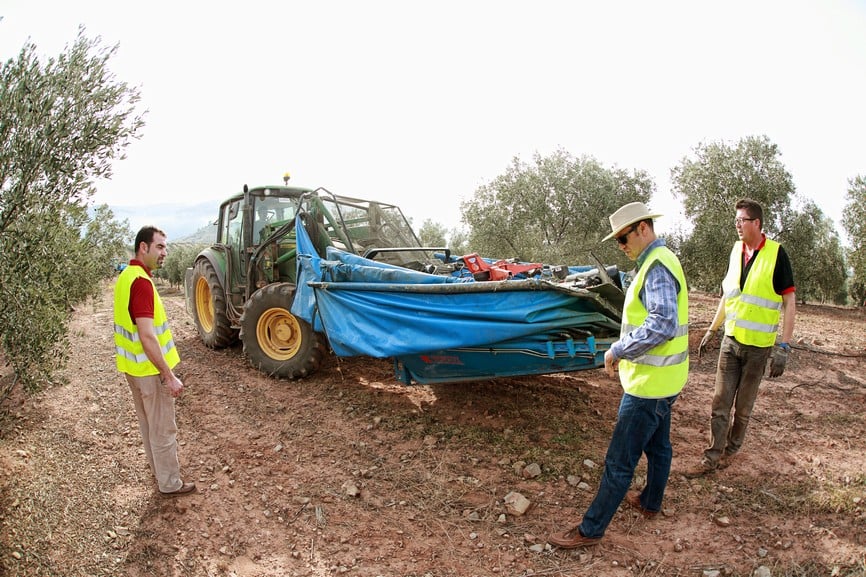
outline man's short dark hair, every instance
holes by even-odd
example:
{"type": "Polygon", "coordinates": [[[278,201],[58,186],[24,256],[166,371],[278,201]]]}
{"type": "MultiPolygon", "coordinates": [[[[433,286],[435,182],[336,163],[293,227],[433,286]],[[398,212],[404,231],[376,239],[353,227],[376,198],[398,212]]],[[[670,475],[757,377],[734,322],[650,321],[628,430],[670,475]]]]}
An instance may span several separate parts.
{"type": "Polygon", "coordinates": [[[755,200],[748,198],[743,198],[738,200],[735,206],[735,210],[744,209],[748,213],[749,218],[758,219],[763,227],[764,222],[763,209],[761,205],[755,200]]]}
{"type": "Polygon", "coordinates": [[[166,233],[160,229],[152,225],[148,225],[141,228],[137,234],[135,239],[134,252],[137,252],[142,242],[149,245],[153,242],[153,238],[155,234],[160,234],[166,237],[166,233]]]}

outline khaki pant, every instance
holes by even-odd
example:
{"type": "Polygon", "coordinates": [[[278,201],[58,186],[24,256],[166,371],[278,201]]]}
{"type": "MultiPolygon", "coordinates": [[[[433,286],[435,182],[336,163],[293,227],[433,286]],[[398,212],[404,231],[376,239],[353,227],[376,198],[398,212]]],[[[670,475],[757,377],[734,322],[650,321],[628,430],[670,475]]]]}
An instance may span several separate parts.
{"type": "Polygon", "coordinates": [[[137,377],[126,374],[139,422],[139,427],[146,455],[161,492],[170,492],[178,490],[183,484],[180,474],[177,452],[177,428],[175,414],[175,400],[161,383],[159,375],[137,377]]]}

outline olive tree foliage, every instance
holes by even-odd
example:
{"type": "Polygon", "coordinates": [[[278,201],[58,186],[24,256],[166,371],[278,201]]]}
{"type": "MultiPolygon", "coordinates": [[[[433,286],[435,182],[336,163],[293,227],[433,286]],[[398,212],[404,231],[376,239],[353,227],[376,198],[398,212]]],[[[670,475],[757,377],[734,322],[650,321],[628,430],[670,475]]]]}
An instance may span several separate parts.
{"type": "Polygon", "coordinates": [[[838,235],[832,222],[812,200],[806,200],[801,209],[789,211],[783,214],[778,240],[780,240],[789,256],[795,276],[796,292],[797,299],[802,302],[830,302],[844,305],[847,299],[846,284],[846,268],[843,249],[838,235]]]}
{"type": "Polygon", "coordinates": [[[470,253],[469,238],[468,233],[464,230],[460,228],[454,228],[449,231],[447,247],[451,250],[451,255],[456,255],[458,256],[468,254],[470,253]]]}
{"type": "Polygon", "coordinates": [[[434,247],[444,247],[446,244],[447,229],[442,225],[434,222],[430,219],[425,219],[421,227],[418,232],[419,240],[423,246],[434,247]]]}
{"type": "MultiPolygon", "coordinates": [[[[81,245],[89,257],[82,264],[82,273],[101,279],[105,279],[114,276],[116,263],[126,262],[132,254],[132,246],[134,236],[127,219],[118,222],[113,212],[105,203],[93,208],[89,219],[84,227],[84,236],[81,245]]],[[[88,297],[97,294],[97,287],[88,282],[88,297]]]]}
{"type": "Polygon", "coordinates": [[[717,142],[695,146],[693,158],[685,158],[671,170],[672,194],[681,200],[686,218],[692,225],[691,232],[676,241],[679,256],[692,288],[717,291],[727,268],[728,256],[737,237],[734,221],[736,200],[747,197],[759,202],[764,210],[763,230],[770,237],[777,238],[783,223],[791,218],[788,213],[795,190],[792,178],[781,162],[779,148],[765,137],[746,137],[733,145],[717,142]]]}
{"type": "Polygon", "coordinates": [[[866,177],[859,175],[849,181],[849,186],[846,197],[846,204],[842,224],[846,231],[850,245],[847,254],[847,261],[851,274],[849,288],[849,294],[853,303],[859,306],[866,306],[866,177]]]}
{"type": "Polygon", "coordinates": [[[473,197],[461,203],[462,219],[470,227],[468,245],[472,251],[491,258],[516,258],[522,261],[555,264],[594,264],[590,251],[606,263],[632,266],[613,242],[601,243],[602,238],[610,232],[609,215],[628,202],[639,201],[648,203],[656,186],[646,172],[607,168],[591,157],[576,158],[561,149],[548,156],[534,155],[532,164],[526,163],[515,157],[504,173],[476,190],[473,197]]]}
{"type": "Polygon", "coordinates": [[[182,287],[184,282],[185,272],[187,268],[193,267],[196,256],[208,245],[201,243],[169,243],[168,248],[168,253],[163,263],[163,266],[155,272],[155,276],[166,279],[171,287],[182,287]]]}
{"type": "Polygon", "coordinates": [[[33,44],[26,44],[15,59],[10,59],[0,67],[0,254],[6,255],[0,261],[0,349],[27,391],[34,391],[52,382],[68,348],[67,328],[71,307],[96,291],[101,279],[109,273],[107,259],[117,255],[118,237],[127,233],[123,225],[114,224],[109,209],[100,206],[91,217],[87,209],[95,180],[111,178],[111,161],[122,157],[123,150],[144,124],[140,117],[134,114],[139,92],[114,79],[106,64],[116,50],[99,47],[99,40],[86,39],[83,27],[74,43],[56,57],[40,60],[33,44]]]}
{"type": "Polygon", "coordinates": [[[55,239],[45,244],[63,247],[60,262],[69,263],[73,270],[65,276],[63,284],[54,289],[59,292],[55,297],[63,296],[62,300],[67,310],[71,310],[76,304],[99,295],[101,291],[101,282],[115,275],[115,263],[124,260],[128,252],[126,248],[126,239],[132,234],[126,221],[118,222],[107,205],[101,205],[89,212],[84,205],[72,203],[66,206],[65,222],[54,229],[55,239]]]}
{"type": "Polygon", "coordinates": [[[450,249],[452,255],[461,255],[466,254],[469,250],[467,233],[459,228],[445,229],[447,228],[443,225],[426,218],[419,231],[419,238],[423,246],[432,247],[444,247],[450,249]]]}

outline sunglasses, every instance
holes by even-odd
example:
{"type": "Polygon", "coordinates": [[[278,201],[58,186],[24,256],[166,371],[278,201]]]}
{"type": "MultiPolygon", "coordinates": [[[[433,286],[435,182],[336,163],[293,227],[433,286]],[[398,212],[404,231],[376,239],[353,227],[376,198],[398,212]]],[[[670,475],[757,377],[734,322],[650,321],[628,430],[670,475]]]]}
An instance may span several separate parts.
{"type": "Polygon", "coordinates": [[[626,245],[628,241],[628,236],[637,229],[640,223],[639,222],[632,225],[627,231],[620,235],[615,238],[617,242],[621,245],[626,245]]]}

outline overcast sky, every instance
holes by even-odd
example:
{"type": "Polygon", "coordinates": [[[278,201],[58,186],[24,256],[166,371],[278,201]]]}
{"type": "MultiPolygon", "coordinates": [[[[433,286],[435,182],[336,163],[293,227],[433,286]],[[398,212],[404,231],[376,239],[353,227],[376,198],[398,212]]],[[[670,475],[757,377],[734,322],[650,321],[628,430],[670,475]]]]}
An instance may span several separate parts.
{"type": "Polygon", "coordinates": [[[100,184],[96,201],[115,207],[141,206],[132,228],[151,222],[166,228],[170,239],[182,206],[211,201],[215,204],[247,185],[281,184],[283,172],[291,172],[293,184],[399,204],[418,228],[427,217],[449,228],[459,226],[459,202],[506,170],[515,155],[526,162],[559,149],[596,158],[605,166],[649,171],[658,187],[650,207],[671,216],[659,220],[662,232],[679,217],[670,192],[669,172],[700,143],[722,141],[732,144],[744,137],[766,135],[779,149],[799,192],[817,202],[842,233],[840,219],[849,179],[866,172],[866,0],[700,1],[397,1],[163,2],[0,0],[0,58],[15,58],[28,40],[41,56],[56,56],[75,41],[79,25],[119,52],[108,64],[119,80],[140,88],[147,122],[140,139],[127,149],[128,158],[116,164],[114,179],[100,184]]]}

